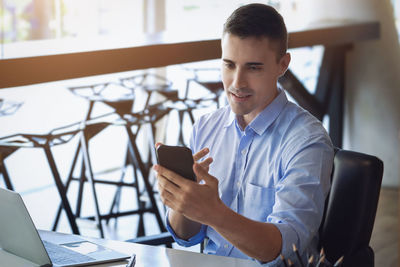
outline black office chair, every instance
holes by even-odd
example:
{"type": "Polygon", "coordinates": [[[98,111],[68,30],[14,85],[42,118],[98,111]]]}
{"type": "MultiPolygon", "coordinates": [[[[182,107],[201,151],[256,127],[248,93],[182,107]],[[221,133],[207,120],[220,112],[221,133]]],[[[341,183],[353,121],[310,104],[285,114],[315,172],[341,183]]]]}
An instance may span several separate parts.
{"type": "MultiPolygon", "coordinates": [[[[324,248],[326,258],[333,263],[342,256],[344,256],[343,266],[364,266],[362,267],[374,266],[374,253],[369,244],[374,223],[381,185],[383,173],[383,162],[376,157],[352,151],[335,149],[334,165],[331,177],[332,181],[331,189],[326,201],[323,221],[320,227],[320,242],[319,246],[324,248]]],[[[152,245],[172,244],[173,238],[167,233],[162,234],[128,240],[126,241],[152,245]]]]}
{"type": "Polygon", "coordinates": [[[324,248],[327,259],[331,262],[335,262],[339,257],[344,256],[343,266],[364,266],[362,267],[374,266],[374,253],[372,249],[369,245],[375,218],[383,174],[383,162],[376,157],[369,155],[350,151],[335,149],[334,166],[331,179],[332,181],[330,192],[326,201],[324,218],[320,228],[320,247],[324,248]]]}

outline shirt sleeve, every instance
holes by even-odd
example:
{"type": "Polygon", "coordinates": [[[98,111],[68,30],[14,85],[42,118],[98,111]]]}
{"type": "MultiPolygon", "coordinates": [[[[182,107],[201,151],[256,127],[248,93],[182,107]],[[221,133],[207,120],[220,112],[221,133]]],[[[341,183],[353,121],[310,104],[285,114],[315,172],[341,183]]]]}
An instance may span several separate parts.
{"type": "Polygon", "coordinates": [[[202,225],[200,231],[195,235],[187,240],[181,239],[178,237],[172,228],[168,218],[169,210],[168,208],[166,215],[166,227],[167,229],[171,234],[176,243],[180,245],[180,246],[189,247],[200,243],[204,240],[206,232],[206,226],[204,225],[202,225]]]}
{"type": "Polygon", "coordinates": [[[301,142],[299,146],[292,146],[282,161],[282,177],[275,187],[275,202],[272,212],[267,218],[267,222],[273,223],[280,231],[282,236],[282,249],[281,253],[286,257],[293,255],[292,245],[295,244],[302,255],[307,249],[313,238],[317,237],[324,210],[325,199],[328,193],[330,186],[330,179],[333,163],[333,150],[331,142],[320,136],[312,138],[305,142],[301,142]]]}

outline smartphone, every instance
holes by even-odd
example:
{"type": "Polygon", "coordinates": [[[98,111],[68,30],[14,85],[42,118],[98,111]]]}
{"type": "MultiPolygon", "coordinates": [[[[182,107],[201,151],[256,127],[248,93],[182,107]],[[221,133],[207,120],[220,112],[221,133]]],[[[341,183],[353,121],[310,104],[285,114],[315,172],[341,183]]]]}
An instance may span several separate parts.
{"type": "Polygon", "coordinates": [[[190,148],[182,146],[173,146],[161,145],[157,148],[156,152],[158,164],[178,174],[183,177],[196,182],[196,177],[193,171],[193,166],[194,162],[192,152],[190,148]]]}

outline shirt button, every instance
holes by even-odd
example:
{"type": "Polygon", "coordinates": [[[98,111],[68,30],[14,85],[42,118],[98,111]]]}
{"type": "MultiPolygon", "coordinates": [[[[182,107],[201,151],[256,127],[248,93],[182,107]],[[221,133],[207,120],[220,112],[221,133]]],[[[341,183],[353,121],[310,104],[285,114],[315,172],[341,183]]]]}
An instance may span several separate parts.
{"type": "Polygon", "coordinates": [[[241,183],[240,185],[240,182],[237,182],[237,186],[240,187],[241,183]]]}
{"type": "Polygon", "coordinates": [[[241,152],[242,155],[244,156],[247,152],[246,148],[245,150],[244,148],[241,152]]]}
{"type": "Polygon", "coordinates": [[[228,248],[229,246],[230,245],[226,244],[225,243],[224,248],[228,248]]]}

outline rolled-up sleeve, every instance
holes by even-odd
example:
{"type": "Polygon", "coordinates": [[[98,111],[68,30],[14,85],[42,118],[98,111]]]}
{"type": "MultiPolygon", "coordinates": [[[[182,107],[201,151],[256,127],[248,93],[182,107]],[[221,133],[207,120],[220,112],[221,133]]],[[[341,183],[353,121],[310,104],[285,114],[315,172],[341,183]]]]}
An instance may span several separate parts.
{"type": "Polygon", "coordinates": [[[195,235],[187,240],[182,239],[178,237],[172,228],[168,218],[169,210],[168,208],[166,215],[166,227],[167,229],[171,234],[176,243],[180,245],[185,247],[189,247],[200,243],[204,240],[206,232],[206,226],[204,225],[202,225],[200,231],[195,235]]]}
{"type": "Polygon", "coordinates": [[[275,202],[272,212],[267,218],[267,222],[272,223],[280,230],[282,237],[282,248],[281,253],[285,256],[290,257],[293,253],[292,245],[295,244],[301,254],[305,251],[310,244],[312,238],[316,236],[323,216],[325,200],[330,187],[330,177],[333,164],[333,150],[332,145],[324,140],[309,140],[309,142],[302,143],[302,147],[293,148],[287,155],[290,155],[283,162],[283,174],[275,188],[275,202]]]}

